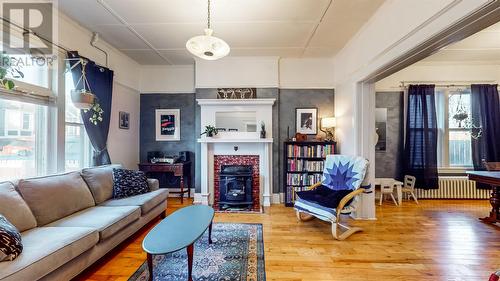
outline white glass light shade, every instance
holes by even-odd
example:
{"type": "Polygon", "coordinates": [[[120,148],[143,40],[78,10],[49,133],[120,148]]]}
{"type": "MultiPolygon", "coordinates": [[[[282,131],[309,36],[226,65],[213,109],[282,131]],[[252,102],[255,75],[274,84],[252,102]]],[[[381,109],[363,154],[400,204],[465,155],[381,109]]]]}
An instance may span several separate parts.
{"type": "Polygon", "coordinates": [[[187,41],[186,46],[187,50],[194,55],[200,58],[207,60],[215,60],[219,59],[228,55],[230,51],[230,47],[226,42],[219,38],[212,36],[214,30],[206,28],[205,31],[205,35],[202,35],[193,37],[187,41]]]}
{"type": "Polygon", "coordinates": [[[321,127],[324,128],[332,128],[336,127],[336,118],[334,117],[326,117],[321,119],[321,127]]]}

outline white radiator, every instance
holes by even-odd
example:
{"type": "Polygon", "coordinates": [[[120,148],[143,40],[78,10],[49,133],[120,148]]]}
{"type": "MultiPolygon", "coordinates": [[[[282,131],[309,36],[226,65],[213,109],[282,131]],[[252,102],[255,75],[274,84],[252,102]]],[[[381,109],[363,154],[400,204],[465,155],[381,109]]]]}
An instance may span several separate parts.
{"type": "Polygon", "coordinates": [[[485,189],[477,189],[474,181],[470,181],[467,177],[439,177],[439,189],[435,189],[427,190],[417,188],[415,193],[418,199],[490,199],[491,190],[485,189]]]}

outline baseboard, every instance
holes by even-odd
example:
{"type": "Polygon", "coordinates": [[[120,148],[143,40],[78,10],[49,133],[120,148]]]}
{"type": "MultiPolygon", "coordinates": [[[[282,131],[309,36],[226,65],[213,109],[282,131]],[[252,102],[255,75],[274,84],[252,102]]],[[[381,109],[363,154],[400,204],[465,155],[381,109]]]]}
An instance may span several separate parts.
{"type": "Polygon", "coordinates": [[[271,204],[281,204],[283,202],[284,194],[285,193],[273,193],[272,196],[272,200],[271,204]]]}
{"type": "Polygon", "coordinates": [[[193,204],[201,204],[202,202],[202,198],[201,193],[194,193],[194,197],[193,204]]]}

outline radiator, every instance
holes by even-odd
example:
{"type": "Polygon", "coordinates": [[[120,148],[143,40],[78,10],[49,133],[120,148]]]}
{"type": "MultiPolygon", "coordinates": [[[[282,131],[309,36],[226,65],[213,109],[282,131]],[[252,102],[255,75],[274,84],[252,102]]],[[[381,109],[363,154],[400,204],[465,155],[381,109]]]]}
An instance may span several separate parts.
{"type": "Polygon", "coordinates": [[[467,177],[439,177],[439,189],[423,190],[425,189],[415,189],[415,192],[418,199],[490,199],[491,190],[485,189],[477,189],[474,181],[470,181],[467,177]]]}

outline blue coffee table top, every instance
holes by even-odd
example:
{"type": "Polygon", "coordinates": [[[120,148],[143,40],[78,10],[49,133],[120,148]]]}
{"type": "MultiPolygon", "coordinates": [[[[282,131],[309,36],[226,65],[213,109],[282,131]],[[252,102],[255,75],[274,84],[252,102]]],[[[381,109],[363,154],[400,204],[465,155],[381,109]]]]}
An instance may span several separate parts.
{"type": "Polygon", "coordinates": [[[178,210],[165,218],[148,233],[143,241],[142,247],[147,253],[155,255],[171,253],[186,247],[193,243],[201,237],[212,221],[214,214],[213,208],[203,205],[193,205],[178,210]]]}

